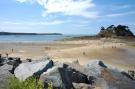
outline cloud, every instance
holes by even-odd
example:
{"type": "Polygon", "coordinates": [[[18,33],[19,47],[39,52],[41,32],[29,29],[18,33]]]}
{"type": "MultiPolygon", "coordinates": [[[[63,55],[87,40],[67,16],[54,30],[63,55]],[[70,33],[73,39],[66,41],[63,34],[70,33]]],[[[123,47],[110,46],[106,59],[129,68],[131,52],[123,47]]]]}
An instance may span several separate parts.
{"type": "Polygon", "coordinates": [[[58,20],[52,20],[54,21],[41,22],[17,22],[9,21],[1,22],[1,24],[5,24],[16,25],[22,25],[27,26],[25,25],[29,26],[28,25],[30,26],[41,25],[56,25],[64,23],[64,21],[58,20]]]}
{"type": "Polygon", "coordinates": [[[33,0],[15,0],[21,3],[28,2],[33,2],[33,0]]]}
{"type": "Polygon", "coordinates": [[[115,17],[122,16],[135,14],[135,11],[130,11],[130,12],[119,13],[109,14],[105,16],[107,17],[115,17]]]}
{"type": "Polygon", "coordinates": [[[23,3],[26,2],[30,2],[32,1],[37,3],[43,7],[44,11],[42,14],[42,16],[46,16],[50,14],[59,14],[57,13],[69,16],[80,16],[88,18],[97,18],[98,16],[98,12],[92,11],[91,10],[92,8],[96,6],[92,1],[93,0],[16,0],[22,3],[23,1],[23,3]]]}

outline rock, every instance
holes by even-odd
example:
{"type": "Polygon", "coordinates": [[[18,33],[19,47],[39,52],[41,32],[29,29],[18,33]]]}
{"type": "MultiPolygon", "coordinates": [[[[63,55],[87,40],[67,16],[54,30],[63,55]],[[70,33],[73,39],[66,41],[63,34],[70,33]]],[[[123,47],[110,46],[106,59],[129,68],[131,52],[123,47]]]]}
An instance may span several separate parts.
{"type": "Polygon", "coordinates": [[[88,75],[89,76],[94,76],[95,78],[99,76],[100,76],[102,70],[108,67],[101,61],[99,60],[93,60],[89,62],[85,67],[84,74],[88,75]]]}
{"type": "Polygon", "coordinates": [[[10,76],[11,78],[12,74],[8,71],[11,70],[13,66],[11,65],[6,64],[0,67],[0,89],[10,89],[8,88],[9,84],[9,81],[8,80],[10,76]]]}
{"type": "Polygon", "coordinates": [[[76,89],[94,89],[90,84],[80,83],[73,83],[73,87],[76,89]]]}
{"type": "Polygon", "coordinates": [[[5,57],[1,57],[0,60],[0,66],[1,66],[5,64],[6,64],[6,62],[7,58],[5,57]]]}
{"type": "Polygon", "coordinates": [[[11,71],[10,71],[13,75],[14,73],[15,68],[19,66],[22,62],[21,59],[16,57],[17,58],[10,57],[7,62],[7,64],[12,65],[13,65],[13,67],[11,71]]]}
{"type": "Polygon", "coordinates": [[[73,82],[78,83],[88,83],[88,81],[87,76],[83,74],[78,71],[77,71],[74,69],[63,68],[59,68],[59,70],[63,83],[63,88],[65,89],[69,89],[73,88],[72,82],[73,84],[73,82]]]}
{"type": "Polygon", "coordinates": [[[69,89],[74,88],[72,83],[74,82],[75,83],[84,83],[89,84],[89,82],[87,76],[85,74],[81,73],[75,69],[72,69],[71,66],[70,68],[68,64],[63,64],[63,67],[55,66],[55,68],[49,69],[47,72],[43,73],[40,77],[40,81],[41,79],[46,87],[48,83],[48,81],[52,81],[53,87],[56,88],[69,89]]]}
{"type": "Polygon", "coordinates": [[[29,62],[32,62],[32,59],[25,59],[29,62]]]}
{"type": "Polygon", "coordinates": [[[104,80],[106,83],[105,85],[109,88],[105,88],[108,89],[135,89],[135,81],[134,81],[127,77],[122,74],[122,73],[115,69],[116,70],[112,69],[105,69],[101,71],[101,76],[104,80]]]}
{"type": "Polygon", "coordinates": [[[55,66],[55,67],[48,69],[46,73],[45,71],[40,77],[40,81],[41,80],[43,84],[45,89],[48,87],[48,83],[52,82],[53,87],[56,88],[60,88],[62,86],[62,82],[61,77],[59,72],[58,67],[55,66]]]}
{"type": "Polygon", "coordinates": [[[16,77],[20,80],[24,80],[29,77],[33,75],[38,75],[39,76],[44,72],[46,71],[53,66],[53,61],[51,60],[37,60],[39,61],[34,61],[20,64],[15,70],[14,72],[16,77]]]}

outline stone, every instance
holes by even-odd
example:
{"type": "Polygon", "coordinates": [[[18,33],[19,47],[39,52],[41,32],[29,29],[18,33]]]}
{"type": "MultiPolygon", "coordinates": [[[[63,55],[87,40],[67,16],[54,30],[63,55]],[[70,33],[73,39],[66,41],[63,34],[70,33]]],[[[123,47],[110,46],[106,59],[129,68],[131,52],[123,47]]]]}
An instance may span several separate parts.
{"type": "Polygon", "coordinates": [[[14,73],[16,77],[20,80],[24,80],[31,76],[36,75],[34,76],[39,76],[44,72],[46,71],[53,66],[53,61],[51,60],[37,60],[39,61],[34,61],[20,64],[15,70],[14,73]]]}
{"type": "Polygon", "coordinates": [[[1,57],[0,60],[0,66],[1,66],[5,64],[6,64],[6,62],[7,58],[5,57],[1,57]]]}
{"type": "MultiPolygon", "coordinates": [[[[63,67],[55,66],[54,68],[50,69],[46,72],[45,72],[40,76],[40,80],[44,83],[44,87],[45,85],[46,87],[49,82],[47,81],[52,81],[52,84],[54,88],[56,88],[69,89],[73,88],[73,83],[72,85],[73,81],[75,83],[84,83],[89,84],[89,82],[87,76],[85,74],[81,73],[75,69],[74,70],[72,65],[72,69],[70,65],[70,68],[68,64],[63,64],[63,67]]],[[[60,64],[62,65],[61,62],[60,64]]]]}
{"type": "Polygon", "coordinates": [[[22,63],[21,59],[17,57],[16,58],[10,57],[10,59],[8,59],[7,64],[12,65],[13,65],[13,67],[11,71],[9,71],[13,74],[14,74],[14,70],[22,63]]]}
{"type": "Polygon", "coordinates": [[[73,84],[73,82],[78,83],[89,83],[86,75],[81,73],[80,72],[75,70],[76,69],[63,68],[59,68],[59,71],[62,79],[63,85],[62,87],[65,89],[69,89],[73,88],[72,82],[73,84]]]}
{"type": "Polygon", "coordinates": [[[11,65],[6,64],[2,66],[0,66],[0,89],[9,89],[9,83],[8,79],[12,76],[14,76],[8,71],[11,70],[13,66],[11,65]]]}
{"type": "Polygon", "coordinates": [[[59,72],[58,67],[55,66],[55,67],[48,69],[46,73],[45,71],[40,77],[40,80],[43,84],[45,89],[48,87],[48,83],[52,82],[53,89],[54,88],[60,88],[62,86],[62,82],[61,77],[59,72]]]}
{"type": "Polygon", "coordinates": [[[131,79],[124,75],[119,71],[115,69],[105,69],[101,71],[101,78],[103,78],[106,83],[105,85],[109,88],[106,89],[135,89],[135,81],[131,80],[131,79]]]}
{"type": "Polygon", "coordinates": [[[84,74],[89,75],[87,76],[92,76],[96,78],[96,77],[100,76],[101,72],[103,69],[107,68],[107,67],[102,61],[98,60],[91,60],[93,61],[89,61],[89,62],[85,67],[84,74]]]}

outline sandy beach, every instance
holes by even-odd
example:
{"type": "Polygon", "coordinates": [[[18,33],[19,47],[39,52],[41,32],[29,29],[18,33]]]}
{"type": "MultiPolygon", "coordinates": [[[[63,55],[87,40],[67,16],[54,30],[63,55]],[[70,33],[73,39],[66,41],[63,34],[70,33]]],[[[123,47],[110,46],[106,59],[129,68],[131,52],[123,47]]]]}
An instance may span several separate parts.
{"type": "Polygon", "coordinates": [[[98,60],[96,59],[102,60],[106,63],[111,65],[111,66],[115,68],[128,70],[129,69],[134,69],[135,67],[135,47],[131,45],[130,44],[130,43],[134,44],[135,42],[135,41],[129,42],[131,41],[122,41],[118,39],[114,39],[108,38],[109,39],[103,38],[99,38],[101,39],[89,39],[67,40],[63,41],[45,42],[0,42],[0,53],[4,55],[6,53],[10,54],[8,55],[10,56],[17,57],[21,57],[22,60],[27,60],[25,59],[30,58],[34,60],[38,59],[39,57],[48,56],[51,58],[53,59],[51,60],[58,61],[71,62],[75,60],[79,60],[80,64],[85,64],[90,60],[94,60],[92,59],[98,60]]]}

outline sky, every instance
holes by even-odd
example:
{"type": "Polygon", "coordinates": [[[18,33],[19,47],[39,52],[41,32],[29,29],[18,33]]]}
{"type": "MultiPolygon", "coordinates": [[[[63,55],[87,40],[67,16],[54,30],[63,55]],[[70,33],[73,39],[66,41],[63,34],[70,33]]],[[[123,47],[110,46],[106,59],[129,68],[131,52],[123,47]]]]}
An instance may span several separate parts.
{"type": "Polygon", "coordinates": [[[134,33],[135,33],[135,0],[0,0],[0,31],[11,32],[23,32],[44,33],[53,33],[74,34],[97,34],[100,30],[101,26],[108,27],[106,26],[113,25],[119,25],[117,24],[125,25],[129,26],[130,30],[134,33]]]}

